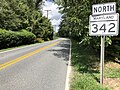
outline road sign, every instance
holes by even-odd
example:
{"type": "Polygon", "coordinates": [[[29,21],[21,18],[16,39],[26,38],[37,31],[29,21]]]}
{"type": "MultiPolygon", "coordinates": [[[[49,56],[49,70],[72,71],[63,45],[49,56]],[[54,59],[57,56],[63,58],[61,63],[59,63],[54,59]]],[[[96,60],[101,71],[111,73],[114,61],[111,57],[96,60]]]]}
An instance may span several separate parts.
{"type": "Polygon", "coordinates": [[[106,35],[111,36],[118,35],[119,21],[119,14],[116,14],[116,3],[114,2],[110,3],[108,3],[100,4],[92,5],[92,15],[90,15],[89,26],[89,34],[92,36],[101,36],[101,55],[100,59],[101,57],[100,62],[100,83],[103,84],[103,78],[104,74],[103,76],[104,68],[104,59],[105,43],[105,36],[108,36],[106,35]]]}
{"type": "Polygon", "coordinates": [[[98,4],[92,5],[92,15],[98,15],[103,14],[116,13],[116,4],[117,3],[114,2],[110,3],[98,4]]]}
{"type": "Polygon", "coordinates": [[[90,21],[89,24],[90,22],[90,27],[89,32],[90,36],[117,36],[118,35],[119,25],[119,14],[112,14],[108,15],[104,15],[94,16],[90,15],[90,21]]]}

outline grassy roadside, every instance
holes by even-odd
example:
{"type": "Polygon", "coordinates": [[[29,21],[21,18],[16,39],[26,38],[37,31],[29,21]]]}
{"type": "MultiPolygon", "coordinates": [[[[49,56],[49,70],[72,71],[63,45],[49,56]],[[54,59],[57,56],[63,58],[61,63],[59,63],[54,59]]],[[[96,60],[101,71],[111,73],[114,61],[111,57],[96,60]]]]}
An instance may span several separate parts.
{"type": "MultiPolygon", "coordinates": [[[[1,52],[14,49],[17,48],[24,47],[25,46],[29,46],[40,43],[47,42],[41,39],[39,39],[39,42],[31,44],[23,45],[13,47],[2,49],[0,51],[1,52]]],[[[54,40],[59,38],[60,37],[54,36],[53,39],[54,40]]]]}
{"type": "Polygon", "coordinates": [[[14,47],[13,47],[2,49],[0,51],[1,52],[14,49],[17,48],[23,47],[26,46],[30,46],[38,43],[35,43],[33,44],[22,45],[14,47]]]}
{"type": "Polygon", "coordinates": [[[86,47],[78,44],[77,42],[73,41],[72,42],[72,56],[71,61],[73,69],[72,72],[71,88],[70,90],[109,90],[108,88],[104,87],[103,86],[99,84],[99,56],[97,56],[93,49],[88,46],[86,47]]]}

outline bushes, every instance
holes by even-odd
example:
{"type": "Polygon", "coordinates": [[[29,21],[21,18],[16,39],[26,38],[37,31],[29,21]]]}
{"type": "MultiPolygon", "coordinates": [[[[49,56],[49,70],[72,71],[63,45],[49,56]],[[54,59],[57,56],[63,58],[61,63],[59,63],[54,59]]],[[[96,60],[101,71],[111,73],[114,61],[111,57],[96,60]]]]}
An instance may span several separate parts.
{"type": "Polygon", "coordinates": [[[45,41],[41,38],[37,38],[36,41],[36,42],[41,43],[45,41]]]}
{"type": "Polygon", "coordinates": [[[19,32],[8,31],[6,30],[0,29],[0,49],[10,47],[21,45],[26,44],[34,43],[36,38],[36,36],[32,33],[25,30],[22,30],[19,32]]]}
{"type": "Polygon", "coordinates": [[[51,23],[50,20],[42,15],[42,12],[39,7],[40,7],[42,0],[0,0],[0,28],[13,31],[19,31],[23,29],[27,29],[26,30],[31,32],[35,34],[38,37],[36,38],[40,38],[44,39],[49,38],[50,40],[53,39],[53,28],[51,23]]]}

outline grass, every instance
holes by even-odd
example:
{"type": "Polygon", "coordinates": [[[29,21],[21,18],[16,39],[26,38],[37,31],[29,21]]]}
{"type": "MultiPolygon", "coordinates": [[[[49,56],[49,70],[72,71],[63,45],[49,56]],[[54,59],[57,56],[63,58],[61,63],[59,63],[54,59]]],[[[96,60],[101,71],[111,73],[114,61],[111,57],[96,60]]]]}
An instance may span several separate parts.
{"type": "Polygon", "coordinates": [[[105,77],[110,78],[120,78],[120,68],[106,68],[105,71],[105,77]]]}
{"type": "MultiPolygon", "coordinates": [[[[24,47],[25,46],[34,45],[32,44],[26,44],[28,45],[23,45],[12,47],[7,48],[3,49],[0,50],[0,52],[1,52],[14,49],[15,48],[24,47]]],[[[38,38],[39,40],[38,39],[39,42],[33,44],[41,43],[46,42],[40,38],[38,38]]],[[[54,40],[59,38],[60,37],[54,36],[53,39],[54,40]]]]}
{"type": "Polygon", "coordinates": [[[14,49],[14,48],[18,48],[26,46],[30,46],[31,45],[38,44],[36,43],[32,44],[22,45],[19,46],[11,47],[3,49],[0,50],[0,52],[1,52],[14,49]]]}
{"type": "Polygon", "coordinates": [[[76,74],[73,79],[73,84],[72,82],[71,90],[109,90],[106,88],[104,88],[96,82],[96,80],[90,75],[77,73],[76,74]]]}
{"type": "Polygon", "coordinates": [[[109,90],[108,88],[104,87],[103,86],[99,84],[99,56],[97,56],[93,49],[91,47],[87,46],[83,46],[78,44],[77,42],[73,41],[72,42],[72,56],[71,61],[73,68],[73,72],[72,70],[73,74],[71,84],[71,89],[69,90],[109,90]]]}
{"type": "Polygon", "coordinates": [[[54,35],[53,38],[54,40],[60,38],[58,36],[54,35]]]}
{"type": "Polygon", "coordinates": [[[112,90],[120,90],[120,64],[118,59],[118,63],[116,60],[109,60],[109,62],[105,63],[104,74],[104,78],[105,76],[104,81],[104,85],[107,86],[112,90]]]}
{"type": "Polygon", "coordinates": [[[104,76],[107,78],[120,78],[120,64],[118,59],[118,61],[114,60],[110,59],[112,60],[110,60],[106,63],[105,63],[104,76]]]}
{"type": "Polygon", "coordinates": [[[8,48],[2,49],[0,51],[1,52],[14,49],[15,48],[17,48],[26,46],[28,45],[20,45],[22,46],[17,46],[8,48]]]}

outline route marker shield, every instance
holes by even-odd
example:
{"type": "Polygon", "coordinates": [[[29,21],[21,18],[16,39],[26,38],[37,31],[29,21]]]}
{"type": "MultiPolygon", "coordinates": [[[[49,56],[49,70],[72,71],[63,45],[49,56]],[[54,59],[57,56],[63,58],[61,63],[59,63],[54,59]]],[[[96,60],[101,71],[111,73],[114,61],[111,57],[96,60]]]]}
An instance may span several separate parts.
{"type": "Polygon", "coordinates": [[[115,14],[106,15],[92,16],[91,14],[89,20],[90,18],[89,26],[90,24],[89,31],[90,36],[117,36],[118,35],[119,27],[119,14],[117,13],[115,14]]]}
{"type": "Polygon", "coordinates": [[[103,80],[104,72],[103,74],[104,66],[104,59],[105,43],[105,36],[116,36],[118,35],[119,25],[119,15],[120,14],[116,13],[116,2],[114,2],[110,3],[98,4],[92,5],[92,15],[90,15],[89,20],[89,35],[92,36],[101,36],[101,50],[100,65],[100,83],[103,84],[103,80]]]}

